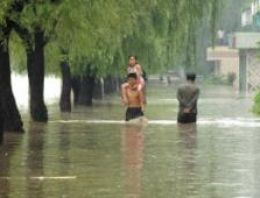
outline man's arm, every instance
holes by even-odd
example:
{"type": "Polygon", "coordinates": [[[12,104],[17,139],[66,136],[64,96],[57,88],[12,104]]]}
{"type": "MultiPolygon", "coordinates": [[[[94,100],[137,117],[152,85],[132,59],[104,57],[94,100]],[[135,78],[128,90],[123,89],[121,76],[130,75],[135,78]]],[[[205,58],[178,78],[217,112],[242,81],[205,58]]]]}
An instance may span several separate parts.
{"type": "Polygon", "coordinates": [[[185,101],[182,96],[182,92],[181,88],[178,88],[177,93],[177,100],[179,101],[180,105],[186,107],[187,105],[185,101]]]}
{"type": "Polygon", "coordinates": [[[200,91],[201,90],[197,89],[195,94],[191,100],[187,105],[187,107],[192,108],[194,106],[198,99],[200,92],[200,91]]]}
{"type": "Polygon", "coordinates": [[[128,101],[126,91],[128,84],[127,83],[123,83],[125,84],[121,85],[121,97],[123,105],[126,105],[124,106],[128,105],[128,101]]]}

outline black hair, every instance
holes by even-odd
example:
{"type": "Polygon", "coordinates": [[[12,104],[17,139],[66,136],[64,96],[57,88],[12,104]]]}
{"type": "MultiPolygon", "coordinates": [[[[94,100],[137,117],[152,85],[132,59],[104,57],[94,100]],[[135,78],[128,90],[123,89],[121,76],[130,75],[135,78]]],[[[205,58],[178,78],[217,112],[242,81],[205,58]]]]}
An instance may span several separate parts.
{"type": "Polygon", "coordinates": [[[186,79],[191,81],[195,81],[196,79],[196,74],[194,73],[187,73],[186,75],[186,79]]]}
{"type": "Polygon", "coordinates": [[[127,75],[127,79],[132,78],[137,79],[137,74],[135,73],[130,73],[127,75]]]}
{"type": "Polygon", "coordinates": [[[128,61],[131,57],[134,57],[137,62],[138,58],[136,55],[129,55],[128,57],[128,61]]]}

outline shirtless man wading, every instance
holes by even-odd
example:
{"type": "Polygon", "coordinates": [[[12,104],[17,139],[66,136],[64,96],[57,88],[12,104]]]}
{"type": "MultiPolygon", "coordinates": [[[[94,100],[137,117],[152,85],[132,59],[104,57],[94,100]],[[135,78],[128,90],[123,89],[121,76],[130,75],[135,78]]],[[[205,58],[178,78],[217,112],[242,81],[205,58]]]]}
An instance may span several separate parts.
{"type": "Polygon", "coordinates": [[[125,106],[127,106],[126,115],[126,116],[125,120],[128,121],[139,118],[144,116],[144,112],[143,114],[145,108],[143,96],[143,91],[139,89],[138,88],[138,83],[137,74],[135,73],[129,73],[127,77],[127,84],[122,91],[122,101],[125,106]]]}

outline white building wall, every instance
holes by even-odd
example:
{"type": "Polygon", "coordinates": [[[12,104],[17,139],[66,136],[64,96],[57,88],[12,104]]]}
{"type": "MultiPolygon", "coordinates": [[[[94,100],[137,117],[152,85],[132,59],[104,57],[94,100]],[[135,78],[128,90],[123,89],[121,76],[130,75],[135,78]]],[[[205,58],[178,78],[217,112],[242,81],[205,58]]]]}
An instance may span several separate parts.
{"type": "Polygon", "coordinates": [[[244,11],[241,16],[241,23],[242,27],[250,25],[253,23],[253,17],[251,9],[248,9],[244,11]]]}

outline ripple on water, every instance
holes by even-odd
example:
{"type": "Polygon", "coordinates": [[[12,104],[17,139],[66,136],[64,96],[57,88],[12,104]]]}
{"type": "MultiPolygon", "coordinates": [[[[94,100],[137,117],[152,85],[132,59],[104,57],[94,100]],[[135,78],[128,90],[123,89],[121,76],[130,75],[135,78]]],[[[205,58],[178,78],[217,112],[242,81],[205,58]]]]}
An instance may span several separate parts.
{"type": "MultiPolygon", "coordinates": [[[[235,127],[256,128],[260,127],[260,119],[248,118],[249,119],[243,118],[225,118],[223,119],[202,119],[198,120],[197,124],[200,126],[214,126],[218,127],[223,128],[235,127]]],[[[127,123],[123,120],[52,120],[54,121],[50,121],[50,123],[64,123],[64,124],[68,123],[73,123],[92,124],[104,124],[104,125],[108,124],[117,125],[122,125],[127,123]]],[[[177,125],[177,122],[174,120],[149,120],[149,125],[177,125]]]]}

